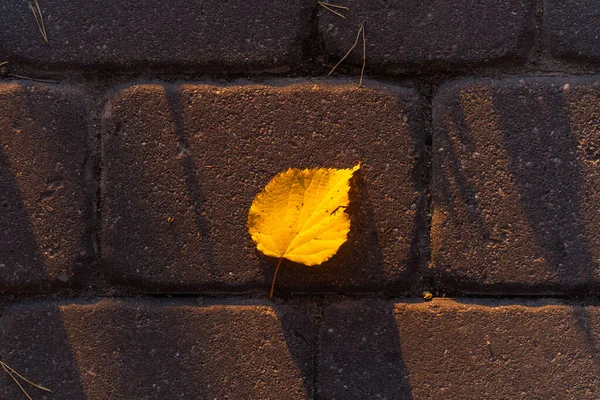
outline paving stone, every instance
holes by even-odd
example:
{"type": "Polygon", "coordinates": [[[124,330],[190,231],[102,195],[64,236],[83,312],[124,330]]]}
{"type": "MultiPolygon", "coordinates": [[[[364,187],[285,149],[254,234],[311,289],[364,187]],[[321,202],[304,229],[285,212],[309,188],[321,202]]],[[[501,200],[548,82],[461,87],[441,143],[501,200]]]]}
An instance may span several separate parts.
{"type": "Polygon", "coordinates": [[[153,291],[195,292],[210,290],[242,290],[269,287],[277,260],[259,254],[246,229],[248,210],[255,195],[278,173],[289,168],[329,167],[348,168],[360,161],[363,165],[352,185],[350,214],[353,225],[348,241],[332,259],[319,267],[308,267],[285,261],[278,277],[277,291],[404,290],[415,281],[427,249],[425,222],[425,200],[420,176],[423,171],[425,138],[421,112],[421,100],[415,91],[367,82],[368,88],[357,88],[356,83],[319,81],[300,83],[281,81],[268,85],[236,85],[223,87],[195,84],[176,86],[153,84],[128,87],[115,94],[105,113],[103,125],[103,267],[112,279],[153,291]]]}
{"type": "Polygon", "coordinates": [[[600,307],[564,306],[547,300],[518,304],[504,301],[484,300],[478,301],[437,299],[429,303],[348,302],[336,304],[325,311],[320,335],[318,367],[320,396],[325,399],[428,399],[597,399],[600,394],[600,351],[597,345],[600,339],[600,307]]]}
{"type": "Polygon", "coordinates": [[[92,207],[94,190],[90,190],[89,145],[90,138],[88,130],[89,120],[82,95],[70,89],[56,86],[16,82],[0,84],[0,291],[45,290],[53,286],[71,284],[80,277],[93,254],[91,246],[92,207]]]}
{"type": "Polygon", "coordinates": [[[316,4],[308,0],[268,2],[237,0],[222,2],[190,2],[185,0],[124,2],[119,0],[58,0],[40,4],[49,41],[48,46],[43,42],[34,18],[27,2],[13,1],[0,5],[0,36],[9,61],[31,63],[44,67],[67,67],[80,68],[89,67],[110,68],[118,70],[161,66],[188,67],[197,72],[197,68],[220,72],[223,67],[234,70],[286,68],[303,60],[303,47],[311,32],[311,16],[316,4]]]}
{"type": "Polygon", "coordinates": [[[597,2],[593,0],[575,0],[567,2],[556,0],[544,0],[544,21],[545,45],[554,57],[570,61],[576,60],[600,62],[600,41],[596,27],[600,18],[600,9],[597,2]]]}
{"type": "Polygon", "coordinates": [[[441,88],[434,101],[433,178],[432,192],[434,207],[432,234],[432,256],[435,266],[449,287],[471,292],[528,294],[544,292],[556,293],[579,289],[599,282],[600,238],[598,228],[600,221],[599,165],[600,141],[598,118],[600,114],[600,81],[596,78],[553,78],[510,79],[498,81],[460,81],[441,88]]]}
{"type": "MultiPolygon", "coordinates": [[[[514,63],[521,63],[526,60],[532,47],[535,33],[535,1],[523,0],[462,0],[458,1],[428,0],[417,2],[406,0],[374,1],[347,0],[341,3],[351,9],[343,12],[347,19],[342,19],[324,8],[319,10],[319,30],[323,40],[326,54],[337,60],[348,51],[356,39],[359,26],[365,21],[365,32],[367,60],[366,64],[369,69],[410,71],[454,69],[467,66],[514,63]]],[[[362,65],[362,37],[349,59],[356,65],[362,65]]]]}
{"type": "MultiPolygon", "coordinates": [[[[312,319],[288,306],[246,305],[221,305],[199,306],[183,300],[171,301],[100,300],[95,302],[35,302],[14,304],[6,308],[0,320],[0,358],[27,378],[52,390],[49,395],[28,387],[34,398],[57,399],[214,399],[306,399],[312,397],[314,335],[312,319]]],[[[0,374],[0,397],[15,399],[22,397],[16,385],[4,374],[0,374]]]]}

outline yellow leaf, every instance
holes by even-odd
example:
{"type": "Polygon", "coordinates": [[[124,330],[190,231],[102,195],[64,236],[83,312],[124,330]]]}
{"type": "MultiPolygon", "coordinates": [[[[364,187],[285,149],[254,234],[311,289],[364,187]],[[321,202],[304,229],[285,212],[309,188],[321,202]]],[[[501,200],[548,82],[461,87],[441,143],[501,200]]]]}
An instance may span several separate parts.
{"type": "Polygon", "coordinates": [[[248,229],[259,251],[269,256],[278,257],[280,261],[275,271],[274,283],[278,268],[283,258],[310,266],[320,264],[332,257],[346,240],[350,227],[350,220],[344,209],[349,205],[349,181],[355,171],[360,168],[360,164],[350,169],[327,169],[323,168],[302,170],[293,168],[279,174],[270,181],[261,193],[257,195],[253,202],[248,215],[248,229]]]}

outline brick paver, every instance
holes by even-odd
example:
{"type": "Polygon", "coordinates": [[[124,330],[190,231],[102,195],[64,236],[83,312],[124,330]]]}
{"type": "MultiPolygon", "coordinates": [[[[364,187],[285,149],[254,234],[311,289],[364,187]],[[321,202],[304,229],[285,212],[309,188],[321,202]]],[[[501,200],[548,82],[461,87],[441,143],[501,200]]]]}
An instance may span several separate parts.
{"type": "MultiPolygon", "coordinates": [[[[348,0],[341,3],[351,9],[344,13],[347,19],[342,19],[324,8],[319,11],[319,31],[324,41],[326,54],[337,59],[341,58],[355,41],[359,25],[365,22],[365,37],[367,45],[367,68],[374,69],[413,71],[444,69],[454,69],[465,66],[525,62],[532,47],[535,30],[535,1],[525,0],[486,0],[482,1],[464,0],[457,1],[429,0],[416,2],[403,0],[373,1],[348,0]]],[[[358,65],[362,64],[362,38],[349,60],[358,65]]]]}
{"type": "Polygon", "coordinates": [[[270,85],[249,85],[222,87],[203,85],[168,86],[155,84],[134,86],[115,93],[105,113],[103,144],[103,266],[112,279],[140,286],[146,290],[185,292],[246,289],[260,285],[267,289],[277,260],[259,255],[246,229],[247,215],[252,199],[275,174],[288,168],[327,167],[348,168],[360,161],[363,165],[354,182],[349,212],[354,223],[348,241],[331,260],[319,267],[308,267],[284,262],[277,284],[282,291],[333,291],[378,289],[403,291],[419,278],[418,269],[427,251],[425,224],[425,201],[421,179],[423,173],[425,136],[421,112],[421,98],[412,90],[368,82],[368,88],[359,89],[353,84],[316,81],[297,84],[281,80],[270,85]]]}
{"type": "Polygon", "coordinates": [[[39,3],[44,16],[49,45],[44,44],[27,2],[13,1],[0,5],[0,35],[5,52],[3,56],[11,61],[32,63],[44,67],[110,67],[121,72],[130,69],[156,66],[185,67],[197,71],[197,67],[219,73],[224,69],[245,71],[249,68],[259,69],[286,68],[303,61],[303,47],[311,32],[311,15],[316,5],[309,0],[288,0],[273,2],[235,0],[226,2],[190,2],[185,0],[124,2],[119,0],[57,0],[39,3]]]}
{"type": "MultiPolygon", "coordinates": [[[[312,397],[313,363],[312,349],[314,345],[313,324],[309,317],[286,306],[248,305],[221,305],[199,306],[189,301],[168,301],[101,300],[93,302],[38,302],[15,304],[5,309],[0,320],[0,353],[2,360],[28,378],[51,389],[51,395],[27,387],[34,398],[59,399],[224,399],[306,399],[312,397]]],[[[0,398],[12,399],[24,397],[6,374],[0,374],[0,398]]]]}
{"type": "MultiPolygon", "coordinates": [[[[592,75],[600,60],[600,2],[592,0],[339,0],[226,1],[0,0],[0,361],[53,391],[48,394],[22,382],[34,399],[87,400],[222,399],[413,400],[600,399],[600,232],[600,76],[592,75]],[[247,216],[252,200],[276,174],[290,168],[349,168],[362,163],[351,182],[349,215],[353,224],[347,242],[323,265],[311,267],[283,261],[272,301],[266,301],[277,260],[260,254],[247,231],[247,216]],[[350,48],[364,22],[367,79],[357,87],[364,46],[359,36],[353,53],[334,72],[345,79],[321,78],[350,48]],[[44,44],[37,25],[42,20],[50,43],[44,44]]],[[[26,399],[8,372],[0,367],[0,399],[26,399]]]]}
{"type": "Polygon", "coordinates": [[[559,0],[544,0],[544,23],[545,45],[552,56],[568,61],[600,61],[600,41],[596,27],[600,16],[599,4],[594,0],[577,0],[566,2],[559,0]]]}
{"type": "Polygon", "coordinates": [[[0,291],[44,290],[51,286],[69,284],[76,280],[94,255],[91,247],[92,205],[94,203],[89,161],[90,136],[88,130],[89,120],[82,95],[70,89],[57,86],[31,84],[24,82],[0,83],[0,291]]]}
{"type": "Polygon", "coordinates": [[[596,78],[552,78],[462,81],[444,86],[434,98],[433,180],[432,187],[434,210],[432,233],[432,257],[435,265],[448,287],[483,293],[519,293],[523,294],[564,292],[599,283],[600,237],[598,233],[600,200],[598,173],[600,138],[598,127],[600,84],[596,78]]]}
{"type": "Polygon", "coordinates": [[[598,399],[600,392],[600,366],[598,344],[600,337],[600,308],[562,305],[550,301],[524,302],[517,304],[504,301],[484,300],[479,301],[438,299],[430,303],[350,302],[335,304],[325,311],[320,334],[319,373],[319,390],[323,399],[441,399],[598,399]]]}

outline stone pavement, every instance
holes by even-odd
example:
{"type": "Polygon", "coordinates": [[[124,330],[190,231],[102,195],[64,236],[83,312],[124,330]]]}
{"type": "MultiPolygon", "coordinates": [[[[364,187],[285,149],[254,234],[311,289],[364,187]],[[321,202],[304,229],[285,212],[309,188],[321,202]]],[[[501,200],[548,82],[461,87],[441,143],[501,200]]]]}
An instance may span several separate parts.
{"type": "MultiPolygon", "coordinates": [[[[600,113],[600,44],[595,23],[600,3],[520,0],[341,2],[336,4],[307,1],[194,3],[180,0],[149,2],[38,0],[49,42],[45,45],[28,2],[12,1],[0,7],[0,360],[27,378],[52,390],[48,393],[21,382],[34,399],[600,399],[600,113]],[[276,261],[259,253],[247,233],[246,218],[252,199],[276,173],[291,167],[349,167],[363,164],[351,183],[351,234],[336,256],[317,268],[283,262],[273,300],[267,297],[276,261]],[[365,38],[330,77],[326,75],[354,43],[362,24],[365,38]],[[367,76],[358,88],[364,47],[367,76]]],[[[0,399],[27,398],[8,374],[0,370],[0,399]]]]}

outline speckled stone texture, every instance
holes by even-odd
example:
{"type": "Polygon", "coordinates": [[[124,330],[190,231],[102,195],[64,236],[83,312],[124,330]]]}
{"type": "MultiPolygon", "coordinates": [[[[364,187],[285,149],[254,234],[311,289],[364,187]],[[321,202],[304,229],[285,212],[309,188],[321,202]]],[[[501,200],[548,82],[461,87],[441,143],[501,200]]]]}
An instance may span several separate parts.
{"type": "Polygon", "coordinates": [[[298,83],[279,81],[269,85],[235,85],[224,87],[196,84],[177,86],[153,84],[131,86],[114,93],[103,117],[103,132],[102,227],[103,268],[111,279],[150,291],[188,292],[229,290],[268,289],[277,260],[259,254],[247,231],[247,214],[253,198],[276,174],[289,168],[329,167],[346,168],[363,163],[351,183],[349,212],[352,223],[349,239],[329,261],[315,268],[284,261],[278,279],[277,288],[282,292],[383,290],[400,293],[419,279],[428,251],[426,224],[426,201],[422,180],[425,163],[425,136],[420,96],[414,90],[371,82],[364,88],[345,82],[319,81],[298,83]]]}
{"type": "Polygon", "coordinates": [[[513,303],[507,301],[462,299],[449,300],[437,299],[430,303],[420,302],[397,303],[378,301],[344,302],[333,305],[324,312],[320,334],[319,373],[319,390],[323,399],[390,399],[431,400],[462,399],[466,400],[493,399],[597,399],[600,392],[600,368],[597,343],[600,339],[600,309],[596,306],[587,307],[562,305],[551,300],[528,301],[513,303]]]}
{"type": "Polygon", "coordinates": [[[562,77],[495,80],[465,80],[446,85],[439,90],[433,102],[434,136],[433,141],[433,179],[432,190],[434,211],[431,234],[433,263],[448,288],[487,294],[496,293],[561,293],[598,285],[599,280],[600,218],[599,171],[600,138],[598,124],[600,97],[600,81],[595,77],[584,78],[562,77]]]}
{"type": "MultiPolygon", "coordinates": [[[[305,399],[313,397],[313,321],[306,315],[286,306],[260,305],[214,305],[200,306],[189,300],[165,301],[100,300],[91,302],[32,302],[12,305],[5,309],[0,320],[0,358],[24,376],[51,389],[53,393],[44,393],[27,386],[27,390],[37,399],[188,399],[305,399]]],[[[0,374],[0,397],[8,399],[22,398],[22,394],[6,374],[0,374]]]]}
{"type": "Polygon", "coordinates": [[[37,84],[23,81],[0,84],[0,292],[45,291],[58,286],[69,286],[80,282],[89,270],[90,263],[95,255],[92,246],[93,206],[95,202],[90,159],[93,142],[89,130],[90,119],[85,106],[85,97],[79,92],[67,87],[37,84]]]}
{"type": "Polygon", "coordinates": [[[600,9],[596,0],[573,0],[568,2],[559,0],[544,0],[544,43],[551,55],[564,61],[584,61],[596,63],[600,62],[600,40],[598,31],[596,27],[600,19],[600,9]]]}
{"type": "Polygon", "coordinates": [[[285,69],[303,60],[303,47],[311,32],[311,14],[316,4],[308,0],[287,0],[272,2],[237,0],[225,2],[192,2],[184,0],[157,1],[141,0],[130,2],[115,0],[56,0],[40,3],[50,44],[44,44],[33,16],[26,1],[10,1],[0,5],[0,35],[5,58],[14,63],[27,62],[43,67],[108,68],[121,72],[135,68],[159,67],[199,68],[219,72],[223,69],[245,71],[249,69],[285,69]]]}
{"type": "MultiPolygon", "coordinates": [[[[355,40],[360,26],[364,21],[367,59],[367,68],[392,71],[420,72],[424,70],[453,70],[466,67],[524,63],[532,49],[535,32],[535,0],[462,0],[458,1],[434,0],[415,1],[409,0],[374,1],[349,0],[342,3],[351,10],[343,12],[347,19],[342,19],[324,8],[319,10],[319,32],[325,46],[325,53],[337,62],[350,48],[355,40]]],[[[349,60],[356,65],[362,64],[363,46],[361,37],[349,60]]]]}

